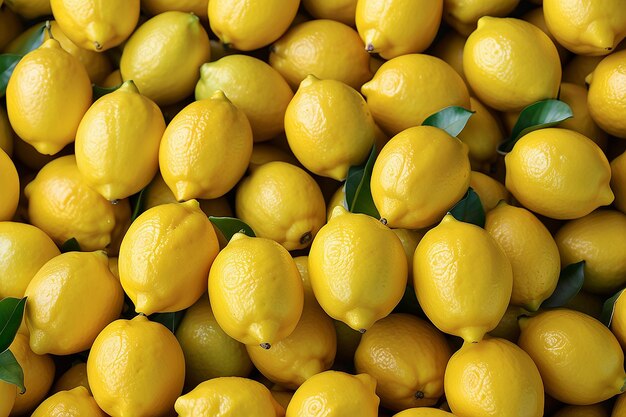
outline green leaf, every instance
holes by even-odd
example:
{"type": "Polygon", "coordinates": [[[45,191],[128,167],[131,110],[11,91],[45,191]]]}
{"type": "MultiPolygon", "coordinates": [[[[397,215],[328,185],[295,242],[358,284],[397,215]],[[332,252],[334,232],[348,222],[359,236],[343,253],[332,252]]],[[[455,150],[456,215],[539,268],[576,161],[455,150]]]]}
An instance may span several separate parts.
{"type": "Polygon", "coordinates": [[[0,380],[15,385],[19,388],[21,394],[25,393],[26,389],[24,385],[24,377],[23,370],[10,350],[6,350],[0,354],[0,380]]]}
{"type": "Polygon", "coordinates": [[[149,320],[160,323],[169,329],[174,334],[178,328],[180,323],[185,315],[185,310],[180,311],[167,313],[156,313],[149,316],[149,320]]]}
{"type": "Polygon", "coordinates": [[[133,205],[133,211],[131,217],[131,224],[144,210],[145,212],[145,207],[146,191],[149,186],[147,186],[141,190],[137,195],[133,205]]]}
{"type": "Polygon", "coordinates": [[[504,154],[510,152],[519,138],[535,130],[554,126],[567,119],[573,117],[573,113],[570,107],[564,102],[554,99],[547,99],[532,104],[523,109],[520,114],[509,139],[499,145],[498,152],[504,154]]]}
{"type": "Polygon", "coordinates": [[[477,193],[470,187],[464,197],[450,209],[449,213],[456,219],[467,223],[471,223],[480,227],[484,227],[485,223],[485,212],[479,197],[477,193]]]}
{"type": "Polygon", "coordinates": [[[243,233],[251,238],[256,236],[254,232],[251,227],[239,219],[231,217],[223,217],[209,216],[209,219],[220,231],[223,234],[227,241],[230,241],[233,235],[237,233],[243,233]]]}
{"type": "Polygon", "coordinates": [[[3,352],[8,349],[14,338],[22,322],[23,314],[26,301],[26,297],[20,299],[16,298],[8,297],[0,300],[0,352],[3,352]]]}
{"type": "Polygon", "coordinates": [[[60,249],[61,253],[71,252],[73,251],[78,252],[82,251],[81,250],[80,246],[78,242],[75,238],[70,238],[62,244],[60,249]]]}
{"type": "Polygon", "coordinates": [[[624,288],[615,294],[604,302],[602,311],[601,316],[601,321],[608,327],[610,327],[613,318],[615,306],[616,301],[624,290],[624,288]]]}
{"type": "Polygon", "coordinates": [[[585,261],[581,261],[577,263],[571,264],[562,269],[559,278],[556,288],[550,297],[544,301],[541,305],[542,308],[555,308],[564,306],[575,296],[576,296],[582,287],[584,280],[584,271],[585,261]]]}
{"type": "Polygon", "coordinates": [[[19,48],[14,52],[17,54],[22,56],[36,49],[41,46],[44,41],[44,33],[46,29],[49,25],[49,21],[45,21],[47,22],[42,22],[38,28],[34,30],[30,36],[22,42],[20,43],[19,48]]]}
{"type": "Polygon", "coordinates": [[[376,159],[376,150],[374,145],[367,160],[362,165],[350,167],[348,173],[345,184],[345,192],[347,205],[350,212],[355,213],[362,213],[373,217],[379,219],[380,215],[373,201],[371,193],[370,184],[373,166],[376,159]]]}
{"type": "Polygon", "coordinates": [[[3,97],[5,95],[7,86],[14,69],[17,64],[22,57],[22,55],[12,54],[4,54],[0,56],[0,97],[3,97]]]}
{"type": "Polygon", "coordinates": [[[450,135],[456,137],[464,128],[469,119],[475,112],[471,111],[459,106],[449,106],[431,115],[425,119],[422,125],[427,126],[431,126],[439,128],[445,131],[450,135]]]}
{"type": "Polygon", "coordinates": [[[105,95],[113,92],[117,90],[122,84],[117,85],[112,87],[103,87],[92,84],[93,94],[93,99],[94,101],[100,98],[105,95]]]}

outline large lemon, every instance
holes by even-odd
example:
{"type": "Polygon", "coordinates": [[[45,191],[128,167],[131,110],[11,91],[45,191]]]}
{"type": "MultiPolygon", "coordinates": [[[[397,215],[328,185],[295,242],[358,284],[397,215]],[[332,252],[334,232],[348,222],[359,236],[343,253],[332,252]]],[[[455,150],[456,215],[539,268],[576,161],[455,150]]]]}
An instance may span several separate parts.
{"type": "Polygon", "coordinates": [[[624,85],[626,82],[626,50],[613,53],[602,60],[595,69],[586,79],[589,86],[589,91],[587,99],[588,110],[595,122],[604,130],[610,134],[622,138],[626,138],[626,106],[625,89],[624,85]]]}

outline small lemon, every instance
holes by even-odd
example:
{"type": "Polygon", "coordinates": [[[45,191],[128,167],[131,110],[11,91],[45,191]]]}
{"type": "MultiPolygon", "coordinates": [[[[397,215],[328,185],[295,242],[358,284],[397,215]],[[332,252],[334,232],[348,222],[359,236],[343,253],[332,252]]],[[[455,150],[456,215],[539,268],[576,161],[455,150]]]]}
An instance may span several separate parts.
{"type": "Polygon", "coordinates": [[[467,342],[479,342],[485,333],[494,329],[504,314],[511,296],[513,278],[511,265],[500,245],[483,229],[472,224],[458,221],[449,213],[437,226],[426,233],[418,245],[414,257],[414,288],[420,305],[430,320],[441,330],[447,333],[461,337],[467,342]]]}
{"type": "Polygon", "coordinates": [[[289,83],[295,90],[309,73],[320,79],[332,79],[340,81],[354,88],[358,89],[372,77],[369,65],[369,55],[365,49],[362,40],[354,29],[342,23],[333,20],[323,19],[317,19],[302,23],[289,29],[286,34],[271,46],[269,62],[289,83]]]}
{"type": "Polygon", "coordinates": [[[407,261],[408,275],[408,284],[412,286],[413,268],[413,257],[417,246],[419,242],[425,233],[426,232],[422,230],[396,229],[392,229],[392,230],[400,240],[402,244],[406,257],[407,261]]]}
{"type": "Polygon", "coordinates": [[[626,379],[624,368],[624,354],[619,343],[613,334],[602,323],[587,315],[579,312],[565,309],[556,309],[543,312],[534,317],[520,319],[521,333],[518,343],[531,357],[537,366],[544,383],[546,393],[558,400],[573,405],[587,405],[596,403],[612,397],[623,391],[626,379]]]}
{"type": "Polygon", "coordinates": [[[6,0],[5,2],[8,7],[21,16],[27,19],[33,19],[41,16],[48,15],[52,14],[50,0],[6,0]]]}
{"type": "Polygon", "coordinates": [[[30,417],[106,417],[106,414],[100,409],[91,395],[84,387],[78,387],[68,391],[62,391],[51,396],[41,403],[30,417]]]}
{"type": "Polygon", "coordinates": [[[367,157],[375,141],[375,124],[369,109],[362,96],[355,90],[342,82],[334,80],[321,80],[310,74],[302,82],[286,110],[284,124],[289,147],[303,166],[315,174],[339,180],[345,179],[350,167],[362,163],[367,157]]]}
{"type": "Polygon", "coordinates": [[[578,218],[590,213],[598,207],[609,204],[613,201],[614,196],[609,186],[611,172],[609,163],[601,149],[591,140],[580,133],[565,129],[547,128],[534,131],[522,137],[505,157],[506,173],[506,187],[523,206],[539,214],[555,219],[569,219],[578,218]]]}
{"type": "Polygon", "coordinates": [[[208,284],[209,296],[215,317],[220,326],[228,335],[245,344],[259,344],[267,350],[275,343],[289,336],[295,329],[302,312],[304,296],[302,283],[297,267],[286,249],[274,241],[265,238],[249,237],[241,233],[236,233],[228,244],[217,256],[210,271],[208,284]]]}
{"type": "Polygon", "coordinates": [[[313,241],[309,255],[309,275],[316,299],[328,315],[349,325],[352,329],[364,332],[378,320],[388,315],[402,298],[407,280],[407,272],[406,257],[400,240],[389,228],[370,216],[350,213],[341,207],[336,207],[328,223],[322,227],[313,241]]]}
{"type": "Polygon", "coordinates": [[[88,383],[86,363],[84,362],[78,362],[70,368],[57,379],[51,391],[52,395],[61,391],[68,391],[78,387],[84,387],[91,395],[91,390],[88,383]]]}
{"type": "Polygon", "coordinates": [[[287,106],[292,98],[293,93],[288,84],[278,71],[259,59],[241,54],[235,54],[226,56],[216,61],[203,64],[200,69],[201,77],[195,88],[195,100],[208,99],[220,89],[233,104],[244,112],[250,123],[255,142],[268,140],[283,132],[284,128],[284,117],[287,106]]]}
{"type": "MultiPolygon", "coordinates": [[[[589,91],[587,99],[587,104],[589,112],[594,121],[605,131],[614,136],[621,138],[626,138],[626,123],[624,120],[626,116],[626,99],[624,96],[624,84],[626,81],[626,50],[613,53],[602,60],[595,69],[585,80],[589,85],[589,91]]],[[[625,25],[625,36],[626,34],[626,23],[625,25]]]]}
{"type": "Polygon", "coordinates": [[[460,416],[475,417],[499,416],[542,417],[544,410],[544,389],[540,373],[530,356],[515,344],[503,339],[489,338],[476,343],[467,343],[451,357],[445,372],[445,392],[448,403],[453,413],[460,416]]]}
{"type": "Polygon", "coordinates": [[[465,36],[469,36],[472,31],[476,29],[477,20],[484,16],[503,17],[509,15],[517,6],[520,0],[492,0],[488,1],[480,0],[444,0],[444,14],[445,19],[456,31],[465,36]]]}
{"type": "Polygon", "coordinates": [[[9,417],[10,412],[13,407],[17,393],[17,386],[0,380],[0,417],[9,417]]]}
{"type": "Polygon", "coordinates": [[[362,86],[361,91],[366,98],[368,105],[377,124],[383,128],[387,133],[396,134],[410,127],[421,125],[427,117],[449,106],[459,106],[469,109],[470,105],[470,99],[468,91],[462,78],[449,64],[438,58],[423,54],[410,54],[397,57],[386,62],[378,69],[372,80],[362,86]]]}
{"type": "Polygon", "coordinates": [[[211,98],[200,100],[190,104],[180,111],[168,125],[162,137],[159,152],[159,166],[163,178],[179,201],[200,198],[210,199],[222,196],[235,186],[245,172],[252,151],[253,139],[251,127],[243,111],[239,109],[225,97],[224,93],[218,90],[211,98]]]}
{"type": "Polygon", "coordinates": [[[239,377],[220,377],[203,382],[190,392],[178,398],[175,404],[176,411],[180,417],[196,417],[201,416],[224,417],[241,417],[245,416],[264,417],[284,417],[284,408],[276,402],[267,388],[257,381],[239,377]]]}
{"type": "Polygon", "coordinates": [[[310,378],[296,390],[287,409],[286,417],[307,417],[313,415],[322,415],[326,417],[342,417],[346,416],[377,417],[378,413],[379,397],[375,394],[376,380],[368,374],[351,375],[343,372],[335,371],[325,371],[310,378]]]}
{"type": "Polygon", "coordinates": [[[458,139],[450,136],[443,130],[429,126],[417,126],[405,130],[393,137],[381,151],[374,164],[370,183],[373,200],[380,214],[390,227],[414,229],[428,227],[439,221],[452,206],[461,199],[468,189],[471,170],[467,146],[458,139]]]}
{"type": "Polygon", "coordinates": [[[173,203],[156,206],[144,212],[133,222],[121,243],[119,258],[119,266],[120,280],[125,292],[134,303],[136,311],[148,315],[157,312],[172,312],[186,309],[196,302],[207,289],[207,278],[212,264],[219,250],[218,240],[211,223],[201,210],[197,201],[192,200],[184,203],[173,203]]]}
{"type": "Polygon", "coordinates": [[[568,83],[562,83],[560,91],[559,99],[569,105],[573,113],[573,117],[560,123],[559,127],[579,132],[594,141],[600,148],[604,149],[607,144],[607,135],[594,121],[591,116],[587,102],[588,97],[586,88],[579,85],[568,83]]]}
{"type": "Polygon", "coordinates": [[[248,168],[249,171],[252,172],[261,166],[267,163],[277,161],[287,162],[288,164],[299,166],[299,163],[295,157],[290,151],[289,149],[286,150],[272,143],[256,143],[253,147],[248,168]]]}
{"type": "Polygon", "coordinates": [[[471,162],[472,169],[488,171],[489,165],[495,162],[498,156],[497,152],[497,148],[504,138],[504,134],[497,120],[491,112],[481,102],[470,96],[470,109],[475,112],[469,119],[465,127],[457,136],[461,141],[468,145],[470,162],[471,162]]]}
{"type": "Polygon", "coordinates": [[[160,105],[173,104],[193,94],[194,88],[200,76],[199,67],[210,59],[210,48],[208,35],[196,15],[177,11],[169,11],[155,16],[137,28],[125,44],[120,63],[120,71],[124,81],[133,80],[141,93],[160,105]]]}
{"type": "Polygon", "coordinates": [[[102,80],[101,86],[107,88],[115,87],[120,86],[123,82],[123,81],[120,70],[118,69],[109,73],[103,81],[102,80]]]}
{"type": "Polygon", "coordinates": [[[450,417],[455,415],[439,409],[424,407],[414,408],[408,409],[394,415],[393,417],[450,417]]]}
{"type": "Polygon", "coordinates": [[[345,187],[343,183],[332,195],[328,203],[327,208],[327,221],[329,220],[335,207],[340,206],[347,210],[348,210],[347,200],[346,202],[345,187]]]}
{"type": "Polygon", "coordinates": [[[380,320],[363,335],[354,357],[356,372],[366,373],[375,378],[377,382],[376,391],[381,400],[382,405],[393,410],[401,410],[413,407],[435,405],[444,392],[444,371],[452,353],[443,334],[422,319],[406,314],[392,314],[380,320]]]}
{"type": "Polygon", "coordinates": [[[601,404],[585,405],[573,405],[565,406],[555,413],[552,417],[610,417],[610,411],[605,403],[599,403],[601,404]]]}
{"type": "Polygon", "coordinates": [[[466,41],[466,37],[460,35],[454,31],[448,31],[438,40],[430,50],[432,55],[441,59],[447,63],[462,77],[463,81],[467,84],[464,73],[463,66],[463,51],[466,41]]]}
{"type": "Polygon", "coordinates": [[[504,185],[492,177],[477,171],[472,171],[470,178],[470,186],[478,195],[482,206],[485,212],[488,212],[494,208],[495,208],[500,200],[508,201],[510,197],[508,190],[506,189],[504,185]]]}
{"type": "Polygon", "coordinates": [[[154,16],[169,11],[174,11],[191,12],[198,16],[204,20],[208,20],[207,12],[209,0],[179,0],[175,2],[171,2],[170,0],[141,0],[141,4],[142,10],[152,16],[154,16]]]}
{"type": "Polygon", "coordinates": [[[151,322],[144,315],[139,315],[130,320],[117,320],[107,326],[97,337],[89,353],[87,364],[88,380],[98,406],[109,415],[124,417],[145,417],[161,415],[172,409],[183,388],[185,369],[183,352],[173,334],[165,327],[159,323],[151,322]]]}
{"type": "Polygon", "coordinates": [[[498,18],[486,16],[478,19],[478,27],[467,39],[464,50],[463,64],[465,75],[471,87],[481,102],[496,110],[505,111],[519,110],[539,100],[556,98],[561,80],[561,64],[556,47],[547,35],[535,26],[527,22],[513,18],[498,18]]]}
{"type": "Polygon", "coordinates": [[[567,64],[563,66],[563,71],[562,82],[572,83],[584,87],[588,87],[585,80],[588,75],[591,74],[596,67],[604,58],[604,56],[595,56],[575,55],[567,64]]]}
{"type": "MultiPolygon", "coordinates": [[[[10,158],[13,154],[14,142],[14,133],[9,121],[8,116],[4,107],[0,105],[0,149],[4,151],[10,158]]],[[[0,9],[0,13],[2,12],[0,9]]]]}
{"type": "Polygon", "coordinates": [[[611,167],[611,176],[610,185],[615,197],[614,205],[617,209],[626,214],[626,151],[611,161],[610,165],[611,167]]]}
{"type": "Polygon", "coordinates": [[[38,152],[51,155],[57,153],[66,145],[73,142],[81,119],[91,104],[92,94],[91,82],[85,68],[79,60],[64,50],[57,40],[49,39],[38,48],[27,54],[18,62],[8,83],[6,93],[8,116],[13,128],[20,138],[35,147],[38,152]]]}
{"type": "MultiPolygon", "coordinates": [[[[23,25],[19,16],[8,7],[0,8],[0,25],[3,29],[0,33],[0,51],[3,51],[6,46],[12,41],[19,36],[23,29],[23,25]]],[[[2,1],[0,1],[0,6],[2,6],[2,1]]]]}
{"type": "Polygon", "coordinates": [[[356,8],[358,0],[302,0],[302,4],[307,11],[313,16],[318,19],[330,19],[335,20],[350,26],[355,26],[355,18],[356,8]]]}
{"type": "Polygon", "coordinates": [[[4,150],[0,149],[0,193],[3,197],[3,201],[0,204],[0,221],[11,220],[13,217],[17,209],[20,195],[20,183],[17,170],[9,155],[4,150]]]}

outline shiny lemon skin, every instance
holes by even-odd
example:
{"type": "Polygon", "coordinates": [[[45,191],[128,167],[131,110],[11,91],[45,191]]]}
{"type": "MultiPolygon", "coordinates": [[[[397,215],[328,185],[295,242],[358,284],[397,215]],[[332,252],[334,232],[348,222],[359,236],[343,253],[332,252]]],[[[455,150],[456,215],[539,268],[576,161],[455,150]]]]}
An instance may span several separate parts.
{"type": "Polygon", "coordinates": [[[603,59],[586,79],[589,86],[589,91],[587,99],[587,105],[592,118],[605,131],[614,136],[621,138],[626,138],[626,123],[624,119],[626,116],[626,88],[624,85],[626,81],[626,51],[618,51],[603,59]]]}
{"type": "Polygon", "coordinates": [[[18,205],[20,193],[20,183],[17,170],[9,155],[4,150],[0,149],[0,192],[3,197],[3,200],[0,204],[0,221],[11,220],[16,212],[18,205]]]}
{"type": "Polygon", "coordinates": [[[41,403],[33,413],[31,417],[106,417],[106,414],[100,409],[95,401],[88,391],[83,387],[78,387],[68,391],[62,391],[51,396],[41,403]]]}

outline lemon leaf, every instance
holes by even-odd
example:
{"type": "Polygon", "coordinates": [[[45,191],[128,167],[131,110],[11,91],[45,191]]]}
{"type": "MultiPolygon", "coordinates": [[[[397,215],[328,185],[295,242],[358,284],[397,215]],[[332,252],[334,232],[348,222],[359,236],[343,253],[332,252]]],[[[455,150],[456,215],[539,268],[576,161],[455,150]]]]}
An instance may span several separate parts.
{"type": "Polygon", "coordinates": [[[139,193],[131,197],[131,201],[133,202],[133,209],[131,217],[131,223],[144,211],[145,205],[145,201],[147,187],[143,188],[139,193]]]}
{"type": "Polygon", "coordinates": [[[25,393],[26,389],[24,385],[24,377],[23,370],[10,350],[6,350],[0,354],[0,380],[15,385],[19,388],[21,394],[25,393]]]}
{"type": "Polygon", "coordinates": [[[459,106],[449,106],[431,115],[425,119],[422,125],[427,126],[431,126],[439,128],[445,131],[450,135],[454,137],[461,133],[470,118],[475,112],[471,111],[459,106]]]}
{"type": "Polygon", "coordinates": [[[237,233],[243,233],[250,237],[254,237],[256,236],[254,232],[251,227],[241,220],[236,218],[230,217],[223,217],[209,216],[209,220],[215,225],[224,236],[229,242],[233,235],[237,233]]]}
{"type": "Polygon", "coordinates": [[[615,294],[604,302],[601,315],[601,322],[608,327],[610,327],[613,317],[615,308],[615,304],[617,300],[621,294],[624,290],[624,288],[615,294]]]}
{"type": "Polygon", "coordinates": [[[0,352],[3,352],[7,350],[13,341],[18,330],[21,325],[26,301],[26,297],[20,299],[18,298],[8,297],[0,300],[0,352]]]}
{"type": "Polygon", "coordinates": [[[477,193],[470,187],[464,197],[450,209],[449,213],[456,219],[467,223],[471,223],[480,227],[484,227],[486,218],[483,206],[477,193]]]}
{"type": "Polygon", "coordinates": [[[575,296],[576,296],[582,287],[584,280],[584,271],[585,261],[580,261],[580,262],[569,265],[562,269],[559,278],[556,288],[550,297],[544,301],[541,305],[542,308],[555,308],[564,306],[575,296]]]}
{"type": "Polygon", "coordinates": [[[60,249],[61,253],[71,252],[73,251],[80,252],[81,250],[80,246],[78,242],[75,238],[70,238],[61,245],[60,249]]]}
{"type": "Polygon", "coordinates": [[[12,54],[4,54],[0,56],[0,97],[3,97],[5,95],[7,86],[14,69],[17,64],[22,57],[22,55],[12,54]]]}
{"type": "Polygon", "coordinates": [[[373,217],[379,219],[380,215],[373,201],[371,193],[370,184],[373,166],[376,158],[376,150],[374,145],[369,156],[364,164],[350,167],[348,173],[345,184],[345,189],[346,201],[348,206],[348,210],[353,213],[362,213],[373,217]]]}
{"type": "Polygon", "coordinates": [[[20,43],[19,48],[15,50],[15,53],[23,56],[32,51],[36,49],[43,44],[44,40],[44,32],[50,25],[49,21],[41,23],[39,27],[26,39],[20,43]]]}
{"type": "Polygon", "coordinates": [[[92,84],[93,95],[93,99],[94,101],[100,98],[105,95],[113,92],[120,88],[122,84],[117,85],[112,87],[105,87],[97,86],[96,84],[92,84]]]}
{"type": "Polygon", "coordinates": [[[175,333],[179,326],[185,314],[186,309],[181,311],[166,313],[156,313],[149,316],[148,317],[149,320],[160,323],[169,329],[173,333],[175,333]]]}

